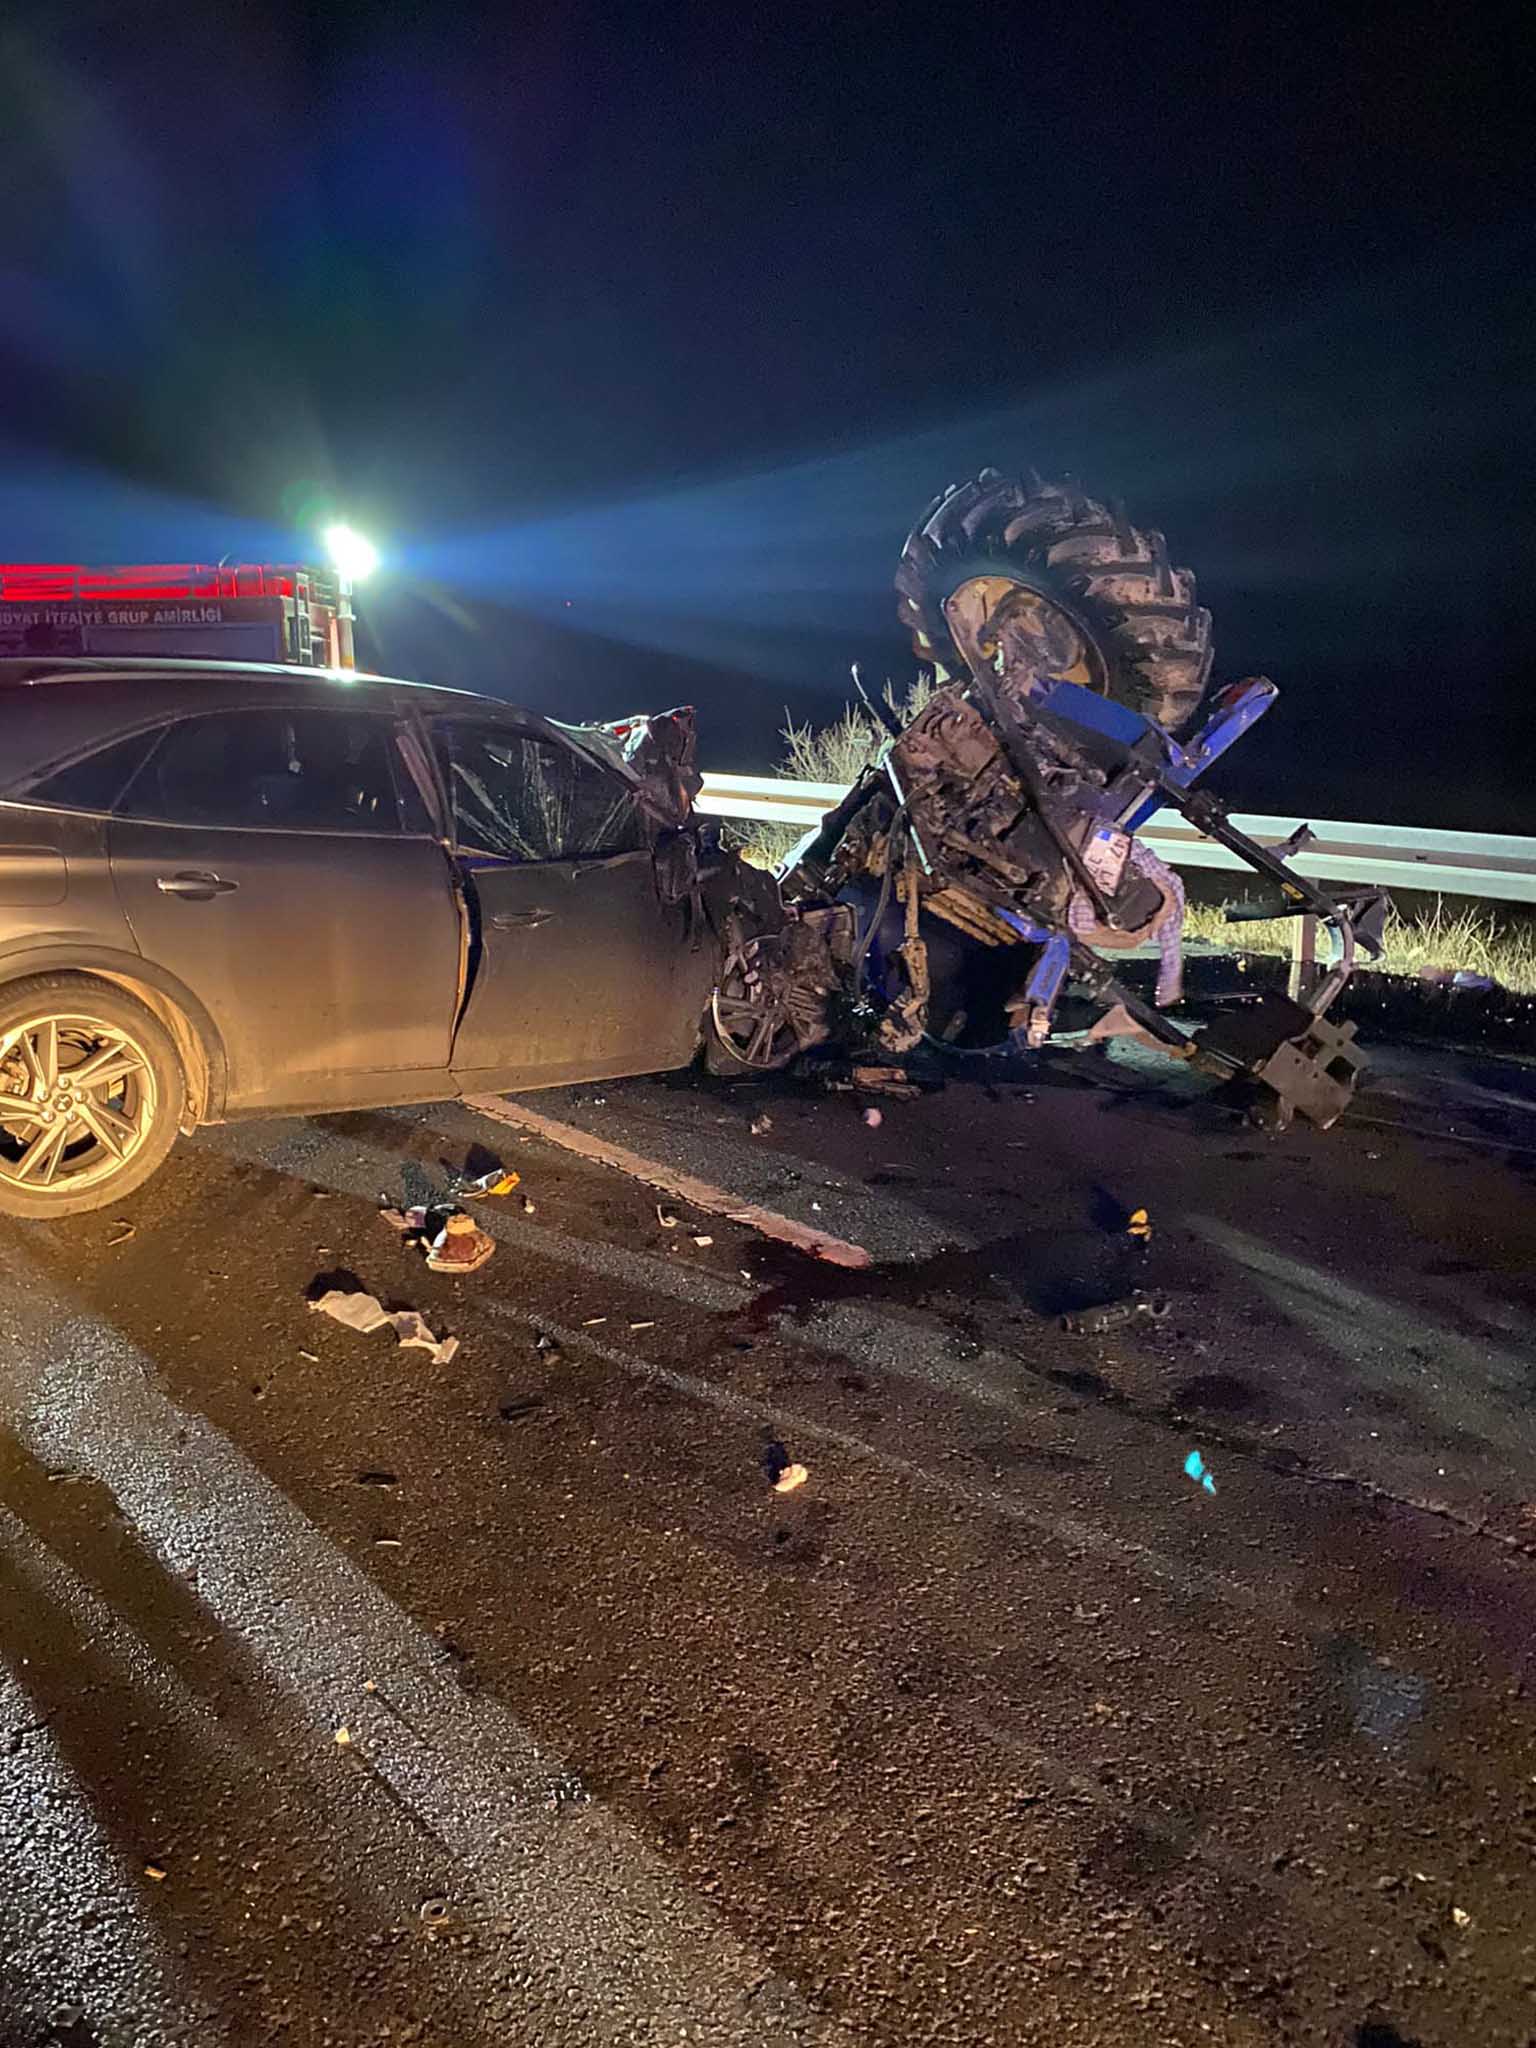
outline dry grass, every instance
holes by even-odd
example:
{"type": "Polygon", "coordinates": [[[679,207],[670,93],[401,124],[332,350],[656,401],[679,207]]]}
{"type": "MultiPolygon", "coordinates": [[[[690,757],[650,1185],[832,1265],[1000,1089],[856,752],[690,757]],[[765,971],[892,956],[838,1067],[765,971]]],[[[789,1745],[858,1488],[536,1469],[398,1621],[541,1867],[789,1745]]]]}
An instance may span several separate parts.
{"type": "MultiPolygon", "coordinates": [[[[1438,897],[1432,908],[1406,917],[1390,912],[1385,933],[1386,949],[1378,971],[1408,977],[1449,975],[1461,969],[1489,977],[1514,994],[1536,994],[1536,917],[1456,899],[1453,906],[1438,897]]],[[[878,758],[888,735],[867,709],[849,703],[837,720],[825,727],[788,723],[783,731],[787,754],[775,772],[788,778],[847,785],[878,758]]],[[[1295,926],[1289,919],[1228,924],[1220,904],[1189,902],[1185,934],[1235,952],[1290,955],[1295,926]]],[[[803,828],[757,823],[743,823],[731,832],[747,858],[767,868],[776,865],[803,836],[803,828]]],[[[887,682],[884,701],[904,724],[930,700],[936,683],[923,671],[901,697],[887,682]]]]}
{"type": "MultiPolygon", "coordinates": [[[[880,755],[888,736],[884,726],[863,706],[847,704],[839,718],[825,728],[787,723],[782,733],[787,753],[774,772],[789,779],[848,785],[880,755]]],[[[804,835],[804,828],[743,821],[732,834],[748,859],[761,866],[775,866],[804,835]]],[[[904,694],[898,696],[891,682],[885,685],[884,702],[903,725],[912,720],[930,700],[936,685],[927,671],[921,672],[904,694]]]]}
{"type": "MultiPolygon", "coordinates": [[[[1386,950],[1377,971],[1406,976],[1450,974],[1460,969],[1487,976],[1516,994],[1536,994],[1536,922],[1466,902],[1451,907],[1438,897],[1432,909],[1406,918],[1390,913],[1386,929],[1386,950]]],[[[1296,921],[1287,919],[1235,924],[1226,923],[1221,905],[1189,903],[1185,935],[1210,942],[1230,951],[1290,954],[1296,921]]]]}

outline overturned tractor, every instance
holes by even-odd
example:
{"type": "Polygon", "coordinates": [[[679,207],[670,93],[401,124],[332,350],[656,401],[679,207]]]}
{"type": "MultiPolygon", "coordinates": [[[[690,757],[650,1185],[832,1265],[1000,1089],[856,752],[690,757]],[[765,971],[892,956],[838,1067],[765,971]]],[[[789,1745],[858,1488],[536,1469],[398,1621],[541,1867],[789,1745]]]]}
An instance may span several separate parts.
{"type": "Polygon", "coordinates": [[[939,686],[905,725],[884,713],[890,736],[880,756],[778,871],[787,922],[765,932],[744,915],[731,933],[713,1012],[716,1066],[767,1070],[829,1040],[872,1034],[891,1052],[973,1036],[981,1013],[1001,1019],[995,1035],[1022,1049],[1045,1043],[1067,987],[1099,1009],[1089,1039],[1129,1033],[1221,1080],[1248,1080],[1280,1122],[1297,1110],[1326,1126],[1347,1106],[1359,1073],[1352,1026],[1327,1017],[1360,951],[1377,956],[1386,903],[1380,892],[1324,890],[1295,871],[1285,854],[1251,841],[1195,782],[1276,700],[1268,680],[1237,681],[1208,695],[1212,630],[1189,571],[1171,566],[1163,536],[1068,487],[986,473],[939,496],[907,540],[896,579],[900,614],[939,686]],[[1304,1001],[1267,994],[1193,1030],[1167,1014],[1181,995],[1182,884],[1135,835],[1165,805],[1228,848],[1270,885],[1269,915],[1316,915],[1332,937],[1330,968],[1304,1001]],[[1160,960],[1153,1002],[1117,977],[1111,957],[1150,944],[1160,960]]]}

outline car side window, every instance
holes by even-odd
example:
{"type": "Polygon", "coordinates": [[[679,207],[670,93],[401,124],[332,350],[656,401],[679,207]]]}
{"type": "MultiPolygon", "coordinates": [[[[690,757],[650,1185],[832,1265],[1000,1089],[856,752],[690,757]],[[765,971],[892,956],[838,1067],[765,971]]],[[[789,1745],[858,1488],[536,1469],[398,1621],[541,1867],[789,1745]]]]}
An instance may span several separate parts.
{"type": "Polygon", "coordinates": [[[29,803],[87,812],[111,812],[163,729],[156,730],[113,741],[60,769],[48,772],[18,792],[29,803]]]}
{"type": "Polygon", "coordinates": [[[647,843],[644,821],[627,786],[559,741],[514,729],[455,723],[439,730],[439,748],[452,800],[455,837],[461,849],[526,862],[610,855],[640,849],[647,843]]]}
{"type": "Polygon", "coordinates": [[[400,830],[400,813],[390,758],[391,720],[376,713],[300,708],[210,713],[175,724],[116,805],[118,815],[141,820],[229,828],[393,834],[400,830]]]}

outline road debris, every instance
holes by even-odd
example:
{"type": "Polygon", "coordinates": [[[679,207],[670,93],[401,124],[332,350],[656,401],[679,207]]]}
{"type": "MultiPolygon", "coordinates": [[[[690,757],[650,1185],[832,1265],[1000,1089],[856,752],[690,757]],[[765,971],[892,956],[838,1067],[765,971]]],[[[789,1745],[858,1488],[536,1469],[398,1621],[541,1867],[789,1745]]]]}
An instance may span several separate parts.
{"type": "Polygon", "coordinates": [[[1152,1235],[1152,1227],[1148,1211],[1144,1208],[1137,1208],[1130,1214],[1126,1226],[1127,1234],[1145,1244],[1150,1242],[1152,1235]]]}
{"type": "Polygon", "coordinates": [[[768,1114],[764,1113],[753,1118],[749,1125],[749,1133],[754,1136],[765,1135],[773,1129],[773,1120],[768,1114]]]}
{"type": "Polygon", "coordinates": [[[700,1212],[718,1214],[835,1265],[863,1270],[874,1263],[866,1247],[844,1241],[777,1212],[749,1203],[721,1188],[518,1103],[492,1096],[465,1097],[465,1106],[491,1120],[528,1131],[579,1156],[621,1171],[700,1212]]]}
{"type": "Polygon", "coordinates": [[[863,1123],[871,1129],[878,1129],[883,1122],[883,1113],[877,1108],[872,1106],[864,1109],[862,1116],[863,1123]]]}
{"type": "Polygon", "coordinates": [[[1063,1315],[1059,1324],[1063,1331],[1076,1335],[1100,1335],[1123,1327],[1141,1318],[1161,1321],[1168,1317],[1172,1306],[1168,1297],[1162,1294],[1144,1295],[1139,1292],[1126,1301],[1105,1304],[1089,1310],[1063,1315]]]}
{"type": "Polygon", "coordinates": [[[1216,1489],[1213,1475],[1206,1466],[1199,1450],[1195,1449],[1190,1452],[1184,1461],[1183,1470],[1188,1477],[1210,1494],[1215,1495],[1216,1489]]]}
{"type": "Polygon", "coordinates": [[[335,1729],[333,1740],[335,1745],[343,1747],[350,1746],[353,1740],[350,1728],[344,1724],[335,1729]]]}
{"type": "Polygon", "coordinates": [[[477,1271],[489,1261],[496,1249],[495,1240],[479,1228],[472,1218],[459,1211],[448,1217],[428,1248],[426,1263],[434,1271],[467,1274],[477,1271]]]}
{"type": "Polygon", "coordinates": [[[435,1895],[423,1900],[419,1908],[419,1916],[423,1924],[433,1928],[447,1923],[450,1915],[449,1902],[445,1896],[435,1895]]]}
{"type": "Polygon", "coordinates": [[[671,1230],[678,1227],[679,1219],[676,1215],[665,1210],[662,1206],[658,1204],[655,1211],[658,1223],[663,1230],[671,1230]]]}
{"type": "Polygon", "coordinates": [[[455,1183],[452,1192],[461,1199],[498,1198],[509,1196],[522,1182],[518,1172],[498,1166],[476,1177],[455,1183]]]}
{"type": "Polygon", "coordinates": [[[449,1202],[405,1208],[385,1207],[379,1211],[380,1219],[422,1250],[431,1270],[461,1274],[473,1273],[486,1263],[495,1251],[495,1240],[476,1223],[473,1218],[449,1202]]]}
{"type": "Polygon", "coordinates": [[[128,1242],[136,1236],[136,1225],[124,1219],[119,1219],[114,1228],[117,1234],[106,1240],[106,1248],[114,1248],[128,1242]]]}
{"type": "Polygon", "coordinates": [[[355,1483],[361,1486],[391,1488],[399,1484],[397,1476],[392,1472],[381,1469],[369,1469],[356,1474],[355,1483]]]}
{"type": "Polygon", "coordinates": [[[522,1199],[522,1210],[525,1215],[532,1215],[536,1213],[536,1205],[532,1199],[525,1195],[522,1199]]]}
{"type": "Polygon", "coordinates": [[[787,1493],[796,1490],[806,1482],[809,1476],[808,1469],[802,1464],[791,1460],[784,1444],[777,1439],[765,1446],[761,1458],[762,1468],[774,1490],[779,1493],[787,1493]]]}
{"type": "Polygon", "coordinates": [[[655,1328],[656,1324],[654,1320],[632,1321],[628,1326],[631,1332],[641,1332],[655,1328]]]}
{"type": "Polygon", "coordinates": [[[852,1086],[860,1092],[881,1094],[899,1100],[916,1099],[922,1092],[920,1086],[911,1080],[906,1068],[863,1065],[854,1065],[849,1073],[852,1086]]]}
{"type": "Polygon", "coordinates": [[[694,1234],[691,1242],[700,1249],[711,1247],[714,1242],[713,1236],[708,1234],[694,1234]]]}
{"type": "Polygon", "coordinates": [[[527,1419],[538,1412],[543,1407],[543,1395],[534,1393],[512,1399],[500,1405],[497,1412],[503,1422],[515,1422],[527,1419]]]}
{"type": "Polygon", "coordinates": [[[1451,1909],[1451,1916],[1456,1927],[1464,1930],[1472,1924],[1472,1916],[1461,1907],[1453,1905],[1451,1909]]]}
{"type": "Polygon", "coordinates": [[[154,1863],[147,1863],[142,1870],[145,1877],[155,1882],[163,1882],[166,1878],[168,1873],[165,1867],[154,1863]]]}
{"type": "Polygon", "coordinates": [[[595,1327],[605,1324],[608,1320],[608,1316],[595,1316],[583,1320],[582,1327],[595,1327]]]}
{"type": "Polygon", "coordinates": [[[422,1316],[414,1310],[386,1311],[376,1297],[363,1291],[332,1289],[309,1303],[312,1309],[361,1334],[371,1334],[387,1326],[394,1329],[400,1346],[422,1348],[428,1351],[434,1364],[445,1365],[451,1362],[460,1347],[457,1337],[436,1338],[422,1316]]]}

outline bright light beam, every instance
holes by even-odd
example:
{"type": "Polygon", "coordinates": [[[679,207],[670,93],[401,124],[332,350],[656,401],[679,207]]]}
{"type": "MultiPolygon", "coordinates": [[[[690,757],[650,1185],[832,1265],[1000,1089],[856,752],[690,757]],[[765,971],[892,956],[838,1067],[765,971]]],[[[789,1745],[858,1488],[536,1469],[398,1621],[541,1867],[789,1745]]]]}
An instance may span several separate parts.
{"type": "Polygon", "coordinates": [[[375,571],[379,562],[378,549],[365,537],[343,522],[327,526],[323,534],[324,543],[333,566],[341,577],[349,582],[363,581],[375,571]]]}

